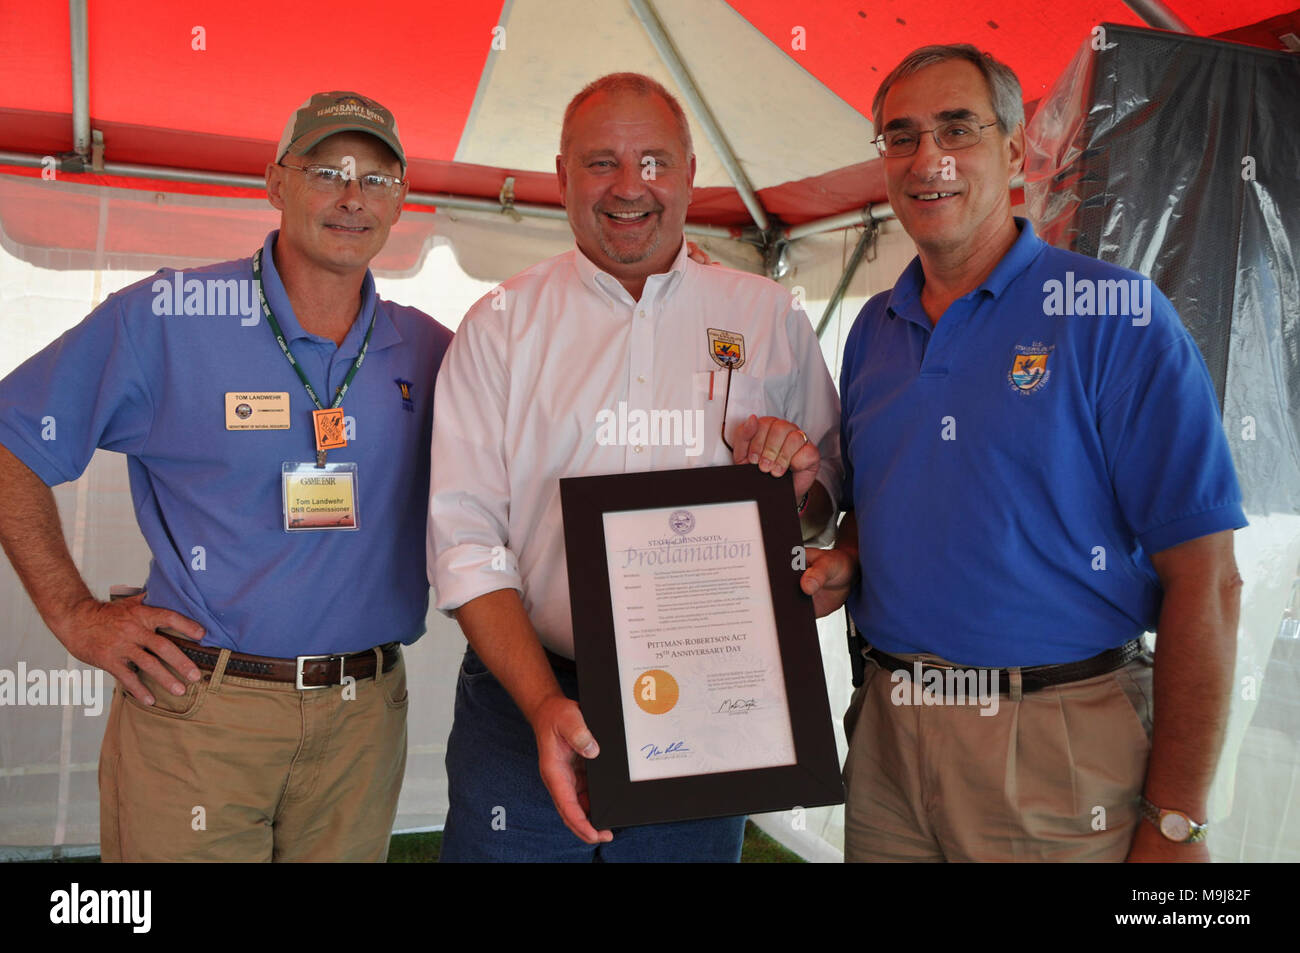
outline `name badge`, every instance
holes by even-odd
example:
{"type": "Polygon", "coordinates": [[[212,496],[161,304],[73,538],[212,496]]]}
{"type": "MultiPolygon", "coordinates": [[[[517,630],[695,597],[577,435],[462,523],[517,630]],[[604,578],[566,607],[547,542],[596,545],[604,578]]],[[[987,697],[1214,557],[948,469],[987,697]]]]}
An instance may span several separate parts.
{"type": "Polygon", "coordinates": [[[225,429],[230,430],[279,430],[290,429],[290,402],[288,392],[226,392],[225,397],[225,429]]]}
{"type": "Polygon", "coordinates": [[[329,463],[320,468],[315,462],[295,463],[282,463],[282,481],[284,528],[286,532],[338,530],[355,530],[359,528],[359,517],[357,505],[357,465],[353,463],[329,463]]]}

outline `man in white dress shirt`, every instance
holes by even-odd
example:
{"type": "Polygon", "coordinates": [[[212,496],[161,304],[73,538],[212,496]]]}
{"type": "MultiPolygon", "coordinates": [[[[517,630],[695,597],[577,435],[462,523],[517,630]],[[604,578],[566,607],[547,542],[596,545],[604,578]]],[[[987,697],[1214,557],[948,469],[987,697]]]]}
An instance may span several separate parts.
{"type": "Polygon", "coordinates": [[[588,820],[583,761],[599,752],[578,705],[559,485],[561,477],[749,463],[777,477],[790,470],[806,539],[821,535],[834,512],[840,479],[838,398],[807,317],[787,291],[765,278],[689,260],[683,234],[695,169],[688,125],[680,106],[662,86],[645,76],[608,75],[583,88],[566,110],[556,171],[577,248],[516,275],[470,309],[440,370],[435,406],[428,553],[438,608],[455,614],[470,643],[461,671],[447,756],[450,801],[441,859],[450,861],[739,860],[744,817],[725,818],[597,831],[588,820]],[[620,412],[679,411],[687,425],[669,442],[634,432],[620,443],[606,423],[620,412]]]}

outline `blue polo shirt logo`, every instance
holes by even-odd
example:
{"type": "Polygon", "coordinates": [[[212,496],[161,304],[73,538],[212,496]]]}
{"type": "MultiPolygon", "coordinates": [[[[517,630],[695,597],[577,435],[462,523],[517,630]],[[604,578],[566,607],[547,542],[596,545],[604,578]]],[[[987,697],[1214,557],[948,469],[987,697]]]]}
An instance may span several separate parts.
{"type": "Polygon", "coordinates": [[[410,412],[414,411],[413,400],[411,394],[411,389],[413,386],[413,382],[399,378],[394,380],[400,390],[403,408],[410,412]]]}
{"type": "Polygon", "coordinates": [[[1051,375],[1048,365],[1049,358],[1055,345],[1045,345],[1040,342],[1035,342],[1028,346],[1016,345],[1011,369],[1008,375],[1008,380],[1018,393],[1025,395],[1033,394],[1045,386],[1051,375]]]}

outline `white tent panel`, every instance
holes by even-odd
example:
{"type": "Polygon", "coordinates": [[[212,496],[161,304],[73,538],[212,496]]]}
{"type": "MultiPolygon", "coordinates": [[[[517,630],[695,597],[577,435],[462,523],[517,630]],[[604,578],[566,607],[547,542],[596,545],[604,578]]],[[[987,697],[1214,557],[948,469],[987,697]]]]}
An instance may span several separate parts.
{"type": "MultiPolygon", "coordinates": [[[[654,5],[680,56],[756,190],[871,159],[871,122],[825,87],[725,3],[699,3],[695,0],[660,0],[654,5]],[[781,128],[773,128],[772,116],[784,117],[781,128]]],[[[682,98],[649,38],[626,4],[559,0],[555,2],[507,2],[503,16],[506,50],[491,53],[456,155],[457,161],[535,171],[553,171],[563,111],[569,99],[591,80],[610,72],[631,71],[651,75],[682,98]]],[[[732,185],[721,162],[688,109],[697,160],[696,187],[732,185]]]]}

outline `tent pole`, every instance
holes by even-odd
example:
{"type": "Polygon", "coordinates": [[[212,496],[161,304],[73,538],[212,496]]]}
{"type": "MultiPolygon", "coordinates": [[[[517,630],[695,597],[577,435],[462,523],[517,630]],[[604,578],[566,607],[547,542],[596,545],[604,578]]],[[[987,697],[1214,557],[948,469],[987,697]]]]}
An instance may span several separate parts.
{"type": "MultiPolygon", "coordinates": [[[[265,187],[264,179],[258,176],[123,163],[104,162],[101,174],[261,190],[265,187]]],[[[450,209],[502,213],[506,207],[499,200],[440,193],[408,193],[406,204],[450,209]]],[[[752,229],[688,222],[685,227],[686,233],[706,237],[753,241],[752,229]]],[[[566,210],[560,205],[513,203],[508,207],[523,216],[567,221],[566,210]]],[[[44,157],[30,154],[0,151],[0,164],[41,169],[44,157]]],[[[80,173],[84,170],[75,159],[66,167],[60,166],[60,172],[80,173]]]]}
{"type": "MultiPolygon", "coordinates": [[[[872,203],[861,209],[843,213],[789,227],[783,230],[783,237],[789,241],[795,241],[815,234],[862,225],[869,225],[897,217],[889,203],[872,203]]],[[[1021,189],[1024,185],[1024,175],[1018,175],[1010,181],[1010,190],[1021,189]]]]}
{"type": "Polygon", "coordinates": [[[718,155],[736,189],[758,228],[766,233],[770,226],[766,213],[707,104],[689,74],[676,49],[653,8],[648,0],[629,0],[632,10],[645,29],[649,37],[711,145],[718,155]]]}
{"type": "Polygon", "coordinates": [[[72,108],[74,151],[88,164],[91,158],[91,138],[89,112],[88,74],[88,30],[86,0],[69,0],[72,86],[72,108]]]}
{"type": "Polygon", "coordinates": [[[787,228],[784,233],[786,239],[793,242],[812,235],[856,226],[869,225],[896,217],[889,203],[872,203],[861,209],[838,214],[787,228]]]}
{"type": "MultiPolygon", "coordinates": [[[[265,181],[257,176],[136,164],[105,162],[102,174],[262,190],[265,181]]],[[[883,221],[896,217],[889,203],[875,203],[858,210],[842,213],[783,229],[780,237],[792,242],[816,234],[883,221]]],[[[409,193],[406,200],[408,204],[500,213],[504,209],[499,201],[469,196],[437,193],[409,193]]],[[[690,234],[745,241],[764,247],[769,243],[753,227],[743,228],[688,222],[684,228],[690,234]]],[[[562,206],[520,203],[509,206],[526,217],[563,219],[568,216],[562,206]]],[[[41,168],[44,157],[32,154],[0,151],[0,165],[41,168]]],[[[1013,190],[1024,186],[1023,176],[1018,176],[1009,183],[1013,190]]],[[[78,165],[59,169],[65,172],[82,172],[78,165]]]]}
{"type": "Polygon", "coordinates": [[[816,337],[820,339],[828,324],[832,314],[841,301],[868,249],[874,242],[879,229],[874,221],[868,220],[864,229],[831,296],[815,329],[816,337]]]}
{"type": "MultiPolygon", "coordinates": [[[[498,201],[474,197],[435,193],[409,193],[406,199],[407,204],[454,209],[502,213],[506,208],[498,201]]],[[[561,206],[554,206],[513,202],[508,208],[524,216],[567,221],[567,211],[561,206]]],[[[741,229],[689,222],[684,226],[687,233],[703,236],[741,240],[741,229]]]]}
{"type": "Polygon", "coordinates": [[[1167,5],[1161,0],[1123,0],[1124,3],[1146,23],[1155,28],[1192,35],[1196,35],[1195,31],[1186,23],[1167,5]]]}

